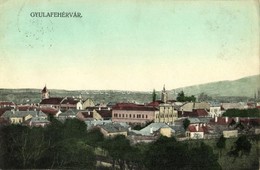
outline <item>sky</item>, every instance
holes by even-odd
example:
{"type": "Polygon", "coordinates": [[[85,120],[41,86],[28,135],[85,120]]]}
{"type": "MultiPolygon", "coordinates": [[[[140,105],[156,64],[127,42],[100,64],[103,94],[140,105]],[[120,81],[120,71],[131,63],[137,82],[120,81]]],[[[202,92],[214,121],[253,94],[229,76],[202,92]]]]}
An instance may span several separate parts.
{"type": "Polygon", "coordinates": [[[45,84],[51,89],[84,90],[126,90],[143,91],[160,90],[165,83],[167,89],[172,89],[187,86],[223,80],[234,80],[247,76],[259,74],[259,45],[259,1],[252,0],[209,1],[205,0],[189,1],[172,1],[162,0],[146,1],[114,0],[110,1],[100,0],[87,1],[79,0],[44,0],[40,1],[26,0],[0,0],[0,88],[43,88],[45,84]],[[79,18],[30,17],[31,12],[80,12],[83,17],[79,18]]]}

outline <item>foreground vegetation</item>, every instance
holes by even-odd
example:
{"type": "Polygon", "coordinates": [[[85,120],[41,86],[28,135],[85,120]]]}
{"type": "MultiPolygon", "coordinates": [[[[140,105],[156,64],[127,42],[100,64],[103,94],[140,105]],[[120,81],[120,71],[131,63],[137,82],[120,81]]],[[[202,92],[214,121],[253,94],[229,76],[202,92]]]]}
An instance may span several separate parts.
{"type": "Polygon", "coordinates": [[[240,165],[241,160],[247,160],[247,164],[241,167],[253,169],[257,166],[257,146],[258,138],[250,139],[244,138],[241,143],[250,142],[250,147],[248,151],[243,147],[236,150],[237,142],[238,139],[226,140],[222,141],[222,139],[217,141],[211,140],[196,140],[179,142],[174,138],[161,137],[155,142],[148,144],[143,143],[135,145],[131,145],[130,141],[124,136],[117,136],[113,138],[104,138],[98,129],[87,132],[85,123],[75,119],[70,119],[62,123],[52,118],[52,124],[45,128],[30,128],[25,126],[13,125],[1,127],[0,136],[0,168],[9,169],[37,169],[41,168],[48,169],[112,169],[222,169],[231,169],[240,165]],[[231,151],[237,151],[238,155],[227,154],[231,151]],[[102,167],[102,163],[107,163],[108,167],[102,167]]]}

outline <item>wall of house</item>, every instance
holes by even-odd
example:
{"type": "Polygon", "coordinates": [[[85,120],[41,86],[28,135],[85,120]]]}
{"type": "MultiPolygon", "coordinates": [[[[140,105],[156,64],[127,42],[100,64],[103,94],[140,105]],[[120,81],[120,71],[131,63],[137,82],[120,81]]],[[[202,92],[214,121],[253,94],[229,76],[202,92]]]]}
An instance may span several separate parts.
{"type": "Polygon", "coordinates": [[[176,110],[173,109],[175,108],[171,105],[160,105],[159,108],[159,112],[156,112],[155,115],[155,122],[171,123],[172,123],[178,118],[178,114],[176,110]]]}
{"type": "Polygon", "coordinates": [[[238,137],[238,130],[224,130],[223,132],[223,136],[226,138],[238,137]]]}
{"type": "Polygon", "coordinates": [[[88,99],[82,104],[83,109],[86,109],[88,107],[94,107],[95,105],[93,101],[94,100],[88,99]]]}
{"type": "Polygon", "coordinates": [[[204,137],[204,132],[190,132],[190,138],[193,139],[203,139],[204,137]]]}
{"type": "Polygon", "coordinates": [[[106,137],[113,137],[117,135],[122,135],[127,136],[127,132],[126,131],[122,132],[118,132],[110,133],[105,130],[106,129],[100,128],[100,132],[106,137]]]}
{"type": "Polygon", "coordinates": [[[112,113],[112,121],[115,122],[125,122],[135,124],[145,124],[145,123],[153,121],[155,117],[155,111],[144,111],[126,110],[113,110],[112,113]]]}
{"type": "Polygon", "coordinates": [[[160,130],[160,134],[167,137],[171,137],[172,135],[172,129],[170,128],[161,128],[160,130]]]}
{"type": "Polygon", "coordinates": [[[214,106],[210,107],[210,111],[209,114],[212,118],[215,117],[220,117],[222,114],[220,105],[219,107],[212,107],[214,106]]]}

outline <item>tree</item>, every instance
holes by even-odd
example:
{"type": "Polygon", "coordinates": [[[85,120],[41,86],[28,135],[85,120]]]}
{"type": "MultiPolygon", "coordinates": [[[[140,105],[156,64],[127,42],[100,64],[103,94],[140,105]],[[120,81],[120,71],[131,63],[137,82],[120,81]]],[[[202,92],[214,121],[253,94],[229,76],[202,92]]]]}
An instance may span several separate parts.
{"type": "Polygon", "coordinates": [[[189,119],[185,119],[183,122],[183,126],[185,130],[187,129],[190,124],[190,120],[189,119]]]}
{"type": "Polygon", "coordinates": [[[205,142],[201,142],[199,147],[195,147],[193,148],[189,151],[190,155],[189,169],[194,169],[198,170],[203,169],[221,169],[221,167],[218,162],[218,156],[215,154],[214,153],[212,148],[204,143],[205,142]]]}
{"type": "Polygon", "coordinates": [[[178,92],[178,95],[176,99],[177,99],[177,101],[181,102],[185,102],[185,96],[183,91],[182,90],[179,94],[178,92]]]}
{"type": "Polygon", "coordinates": [[[175,138],[160,137],[159,139],[151,144],[149,148],[146,152],[145,163],[146,168],[149,169],[183,169],[189,161],[188,147],[184,144],[179,142],[177,142],[175,138]]]}
{"type": "Polygon", "coordinates": [[[208,101],[212,100],[212,97],[208,96],[206,93],[202,92],[203,93],[200,93],[198,97],[198,101],[202,102],[203,101],[208,101]]]}
{"type": "Polygon", "coordinates": [[[225,149],[226,143],[226,138],[222,135],[221,135],[216,144],[216,145],[219,150],[219,157],[223,156],[222,155],[222,150],[225,149]]]}
{"type": "Polygon", "coordinates": [[[119,165],[120,169],[125,169],[125,165],[127,157],[127,153],[132,151],[131,150],[130,141],[123,135],[118,135],[114,137],[106,139],[104,142],[103,148],[107,150],[110,157],[112,158],[113,163],[112,165],[114,169],[116,163],[119,165]]]}
{"type": "Polygon", "coordinates": [[[100,131],[98,128],[95,128],[91,130],[87,133],[87,137],[86,139],[87,143],[95,148],[102,145],[102,143],[104,140],[104,136],[100,131]]]}
{"type": "Polygon", "coordinates": [[[152,98],[153,102],[157,101],[156,100],[156,96],[157,97],[155,89],[153,89],[152,98]]]}
{"type": "Polygon", "coordinates": [[[185,96],[184,92],[182,90],[179,94],[178,92],[178,95],[176,99],[178,100],[176,101],[183,102],[195,102],[196,101],[196,97],[193,95],[189,96],[185,96]]]}
{"type": "Polygon", "coordinates": [[[247,137],[248,136],[243,135],[238,138],[234,144],[234,145],[228,153],[229,156],[234,157],[233,163],[236,159],[236,158],[240,156],[241,158],[244,155],[249,155],[249,154],[251,150],[252,145],[251,144],[247,137]]]}

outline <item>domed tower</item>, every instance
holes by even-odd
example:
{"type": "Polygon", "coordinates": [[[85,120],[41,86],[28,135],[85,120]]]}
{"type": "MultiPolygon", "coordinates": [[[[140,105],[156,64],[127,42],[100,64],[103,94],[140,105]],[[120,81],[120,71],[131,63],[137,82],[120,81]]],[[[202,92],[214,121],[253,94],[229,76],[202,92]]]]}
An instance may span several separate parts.
{"type": "Polygon", "coordinates": [[[168,97],[168,95],[165,89],[165,85],[164,85],[161,95],[161,101],[165,103],[167,103],[168,97]]]}
{"type": "Polygon", "coordinates": [[[46,84],[45,86],[41,92],[41,96],[42,100],[44,99],[48,99],[49,97],[49,91],[47,89],[46,84]]]}

